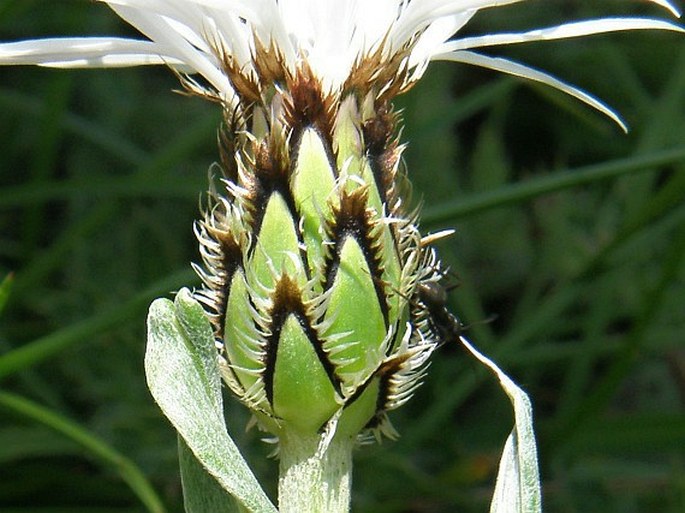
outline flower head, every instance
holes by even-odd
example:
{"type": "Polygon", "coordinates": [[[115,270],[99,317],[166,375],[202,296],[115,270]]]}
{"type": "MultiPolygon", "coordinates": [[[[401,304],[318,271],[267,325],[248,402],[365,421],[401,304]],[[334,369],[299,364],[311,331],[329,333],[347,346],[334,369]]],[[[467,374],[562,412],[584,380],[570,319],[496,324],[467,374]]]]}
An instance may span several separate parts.
{"type": "MultiPolygon", "coordinates": [[[[385,413],[405,403],[419,384],[431,353],[449,336],[457,337],[458,321],[425,294],[444,274],[427,238],[420,235],[415,212],[408,209],[402,194],[404,178],[399,166],[403,147],[398,140],[398,116],[393,112],[391,100],[417,82],[431,60],[446,60],[480,66],[548,84],[582,100],[622,124],[617,115],[594,97],[547,74],[510,60],[477,52],[481,48],[626,30],[649,29],[684,31],[673,22],[649,18],[612,18],[575,22],[538,30],[458,38],[454,36],[480,12],[525,0],[101,0],[148,39],[96,38],[64,38],[0,44],[0,64],[35,64],[57,67],[105,67],[162,64],[175,69],[187,90],[220,103],[225,117],[220,139],[220,184],[212,189],[204,217],[195,227],[203,262],[196,268],[205,285],[195,296],[205,306],[221,348],[223,378],[231,389],[254,413],[263,427],[280,436],[294,431],[312,436],[323,429],[351,439],[364,427],[393,435],[385,413]]],[[[677,15],[675,8],[665,0],[650,0],[677,15]]]]}

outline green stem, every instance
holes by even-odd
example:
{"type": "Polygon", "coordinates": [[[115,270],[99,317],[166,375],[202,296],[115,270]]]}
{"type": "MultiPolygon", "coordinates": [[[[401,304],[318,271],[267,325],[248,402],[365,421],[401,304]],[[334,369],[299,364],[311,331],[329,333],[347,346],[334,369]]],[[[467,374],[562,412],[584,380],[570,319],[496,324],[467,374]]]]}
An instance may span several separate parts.
{"type": "Polygon", "coordinates": [[[347,513],[349,510],[351,487],[353,440],[347,438],[341,439],[334,438],[323,452],[319,450],[322,438],[318,436],[294,436],[291,434],[280,436],[279,513],[347,513]]]}

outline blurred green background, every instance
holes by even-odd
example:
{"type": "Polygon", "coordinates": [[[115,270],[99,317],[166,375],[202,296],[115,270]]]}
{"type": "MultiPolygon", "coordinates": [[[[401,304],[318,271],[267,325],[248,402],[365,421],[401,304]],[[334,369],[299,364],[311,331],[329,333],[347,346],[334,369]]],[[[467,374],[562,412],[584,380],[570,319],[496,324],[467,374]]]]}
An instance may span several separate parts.
{"type": "MultiPolygon", "coordinates": [[[[685,36],[645,32],[501,49],[497,52],[545,69],[600,96],[620,112],[632,129],[626,136],[606,118],[556,91],[465,66],[436,63],[418,86],[398,101],[405,120],[406,161],[417,199],[424,199],[423,230],[454,227],[458,232],[438,249],[461,283],[451,294],[450,306],[470,327],[469,336],[529,392],[535,405],[546,512],[683,512],[685,505],[685,36]]],[[[0,279],[14,273],[0,321],[0,512],[102,513],[182,510],[174,434],[146,391],[142,365],[147,304],[155,297],[198,283],[189,266],[198,256],[192,228],[209,166],[217,157],[215,145],[219,114],[213,105],[170,92],[178,87],[174,75],[162,68],[69,71],[0,67],[0,279]]],[[[428,378],[414,400],[391,416],[402,438],[357,451],[353,507],[354,512],[486,512],[499,454],[512,420],[508,404],[494,380],[456,346],[448,346],[434,358],[428,378]]],[[[55,35],[135,34],[103,6],[81,1],[1,0],[0,41],[55,35]]],[[[468,33],[544,26],[562,20],[618,13],[668,15],[641,2],[532,1],[478,15],[468,33]]],[[[245,432],[246,413],[238,403],[226,401],[231,430],[273,496],[277,465],[255,431],[245,432]]]]}

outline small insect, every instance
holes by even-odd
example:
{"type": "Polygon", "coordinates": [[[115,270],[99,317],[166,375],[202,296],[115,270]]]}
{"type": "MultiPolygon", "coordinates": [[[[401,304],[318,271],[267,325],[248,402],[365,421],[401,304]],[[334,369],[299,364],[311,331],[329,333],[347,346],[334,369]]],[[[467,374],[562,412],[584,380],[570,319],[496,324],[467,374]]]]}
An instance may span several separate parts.
{"type": "Polygon", "coordinates": [[[490,323],[496,319],[496,315],[492,315],[485,319],[474,323],[464,324],[453,314],[447,309],[448,296],[448,292],[451,288],[446,287],[436,281],[423,281],[418,284],[415,291],[415,300],[423,305],[427,314],[426,316],[430,329],[441,345],[459,340],[463,333],[469,329],[475,324],[490,323]]]}
{"type": "Polygon", "coordinates": [[[418,284],[415,292],[418,300],[426,308],[431,329],[435,335],[439,340],[441,345],[450,342],[457,340],[462,333],[466,328],[459,320],[458,318],[447,309],[447,289],[442,285],[435,281],[425,281],[418,284]]]}

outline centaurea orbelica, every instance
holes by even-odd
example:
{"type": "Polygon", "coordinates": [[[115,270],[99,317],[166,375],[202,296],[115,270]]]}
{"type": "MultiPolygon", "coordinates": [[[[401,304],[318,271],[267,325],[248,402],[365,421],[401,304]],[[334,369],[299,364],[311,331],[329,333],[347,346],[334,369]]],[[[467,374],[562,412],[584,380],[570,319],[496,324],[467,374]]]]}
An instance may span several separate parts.
{"type": "MultiPolygon", "coordinates": [[[[193,369],[221,375],[232,392],[251,410],[258,425],[278,440],[281,463],[279,505],[283,512],[340,512],[349,508],[352,446],[370,436],[395,435],[386,413],[407,401],[423,378],[430,355],[450,336],[458,337],[456,319],[427,293],[437,293],[444,272],[428,238],[418,230],[418,213],[407,206],[398,117],[392,100],[416,84],[431,60],[449,60],[488,68],[547,84],[577,98],[625,126],[612,110],[584,91],[517,62],[476,52],[481,48],[637,29],[682,30],[670,21],[648,18],[608,18],[576,22],[525,32],[453,38],[478,12],[524,0],[101,0],[144,35],[144,39],[98,38],[63,38],[0,44],[0,64],[35,64],[57,67],[107,67],[160,64],[173,68],[187,91],[217,103],[224,117],[219,140],[220,161],[202,218],[195,226],[203,264],[195,266],[204,286],[192,294],[181,292],[174,307],[169,302],[156,303],[151,310],[151,346],[162,338],[182,337],[197,354],[207,336],[217,341],[218,352],[193,369]]],[[[492,511],[540,511],[535,450],[526,395],[463,338],[462,343],[497,375],[515,404],[517,426],[505,449],[504,462],[515,460],[521,469],[500,475],[492,511]]],[[[151,390],[199,462],[251,511],[269,511],[271,506],[260,496],[224,481],[202,435],[204,418],[197,414],[181,421],[159,392],[160,374],[173,368],[155,346],[149,348],[147,369],[151,390]]],[[[666,0],[651,0],[676,15],[676,9],[666,0]]],[[[216,411],[221,406],[213,389],[207,392],[216,411]]],[[[200,375],[208,384],[215,378],[200,375]]]]}

